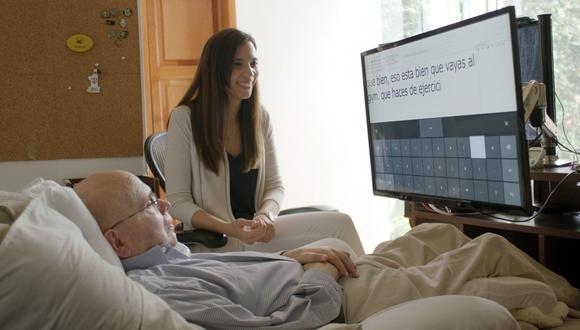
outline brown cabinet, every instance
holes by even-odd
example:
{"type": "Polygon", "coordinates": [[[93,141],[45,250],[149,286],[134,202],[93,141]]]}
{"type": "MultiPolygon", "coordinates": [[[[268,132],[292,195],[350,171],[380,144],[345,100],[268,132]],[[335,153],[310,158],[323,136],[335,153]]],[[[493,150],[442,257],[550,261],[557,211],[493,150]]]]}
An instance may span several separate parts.
{"type": "Polygon", "coordinates": [[[144,73],[146,112],[146,135],[166,130],[169,114],[184,95],[191,82],[197,67],[203,46],[207,40],[213,33],[225,28],[236,26],[235,9],[235,0],[146,0],[141,2],[141,19],[142,33],[144,73]]]}
{"type": "MultiPolygon", "coordinates": [[[[552,270],[568,279],[575,287],[580,287],[580,216],[578,212],[580,208],[580,174],[572,173],[549,200],[549,213],[543,213],[534,219],[526,222],[511,222],[480,215],[457,215],[453,216],[435,213],[415,203],[406,202],[405,215],[409,219],[411,227],[428,222],[438,222],[454,224],[468,236],[473,238],[487,232],[495,233],[503,236],[526,253],[552,270]]],[[[542,203],[563,177],[570,172],[570,169],[559,169],[532,170],[531,175],[533,181],[534,199],[536,203],[542,203]]]]}

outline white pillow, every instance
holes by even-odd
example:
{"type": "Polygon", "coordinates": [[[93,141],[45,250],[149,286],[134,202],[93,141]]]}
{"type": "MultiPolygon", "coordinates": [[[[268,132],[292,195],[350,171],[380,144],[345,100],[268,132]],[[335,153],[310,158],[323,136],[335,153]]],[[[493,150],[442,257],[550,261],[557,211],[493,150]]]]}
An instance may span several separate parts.
{"type": "Polygon", "coordinates": [[[414,300],[396,305],[374,314],[361,323],[363,330],[379,330],[392,329],[419,330],[423,329],[436,330],[462,330],[466,329],[475,330],[500,329],[505,330],[519,329],[519,325],[507,309],[497,303],[480,297],[453,295],[442,295],[414,300]]]}
{"type": "Polygon", "coordinates": [[[72,188],[61,186],[53,181],[37,178],[24,188],[23,194],[33,198],[38,198],[49,207],[55,210],[74,223],[79,227],[88,243],[101,257],[112,265],[122,269],[122,265],[117,255],[102,234],[95,220],[90,212],[72,188]]]}
{"type": "Polygon", "coordinates": [[[62,329],[200,329],[188,323],[159,298],[128,278],[122,270],[106,262],[87,244],[78,227],[59,213],[47,206],[41,198],[34,198],[11,227],[0,246],[0,259],[2,263],[0,270],[0,324],[3,329],[37,329],[41,328],[62,329]]]}

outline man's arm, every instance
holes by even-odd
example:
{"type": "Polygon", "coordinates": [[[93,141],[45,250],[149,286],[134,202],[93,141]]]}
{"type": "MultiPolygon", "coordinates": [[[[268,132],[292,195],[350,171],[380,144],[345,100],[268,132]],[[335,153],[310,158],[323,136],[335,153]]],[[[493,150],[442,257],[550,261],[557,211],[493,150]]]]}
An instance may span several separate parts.
{"type": "Polygon", "coordinates": [[[304,265],[305,270],[313,267],[327,272],[336,279],[343,277],[359,277],[356,266],[351,259],[349,253],[347,252],[327,247],[318,247],[316,248],[298,248],[284,252],[282,255],[296,260],[304,265]],[[335,270],[337,273],[338,277],[333,274],[335,270]],[[309,268],[305,267],[310,264],[309,268]],[[325,263],[327,266],[322,267],[325,263]]]}
{"type": "Polygon", "coordinates": [[[326,273],[336,280],[337,280],[341,277],[336,267],[329,263],[310,263],[304,265],[304,270],[307,271],[312,269],[321,271],[326,273]]]}
{"type": "MultiPolygon", "coordinates": [[[[245,328],[249,329],[262,328],[288,329],[317,328],[333,320],[339,314],[342,297],[342,289],[328,273],[315,267],[303,272],[296,263],[285,260],[272,263],[270,268],[264,269],[264,279],[274,269],[284,269],[276,274],[275,281],[259,280],[260,286],[250,291],[241,291],[235,294],[227,295],[221,287],[234,287],[234,282],[227,283],[227,277],[220,280],[221,285],[209,286],[202,284],[196,276],[175,282],[175,276],[160,276],[148,270],[137,270],[129,273],[129,277],[145,286],[148,290],[161,297],[176,311],[189,321],[210,328],[245,328]],[[240,298],[241,293],[252,298],[240,298]]],[[[239,290],[239,282],[235,286],[239,290]]],[[[232,280],[238,278],[233,275],[232,280]]]]}

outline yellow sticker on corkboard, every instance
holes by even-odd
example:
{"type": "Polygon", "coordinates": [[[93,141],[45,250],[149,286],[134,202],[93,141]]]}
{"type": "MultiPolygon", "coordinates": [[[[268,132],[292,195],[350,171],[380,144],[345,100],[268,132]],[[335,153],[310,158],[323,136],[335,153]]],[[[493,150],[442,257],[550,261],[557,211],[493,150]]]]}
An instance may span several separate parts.
{"type": "Polygon", "coordinates": [[[70,36],[67,40],[67,45],[69,49],[75,52],[85,52],[91,49],[93,45],[93,39],[90,37],[86,35],[82,34],[77,34],[70,36]]]}

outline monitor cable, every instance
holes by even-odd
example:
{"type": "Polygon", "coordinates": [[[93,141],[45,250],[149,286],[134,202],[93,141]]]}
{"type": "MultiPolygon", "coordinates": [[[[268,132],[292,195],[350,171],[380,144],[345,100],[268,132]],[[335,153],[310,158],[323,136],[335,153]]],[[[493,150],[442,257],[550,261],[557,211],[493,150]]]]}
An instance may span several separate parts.
{"type": "Polygon", "coordinates": [[[557,93],[554,93],[562,110],[562,116],[561,123],[562,131],[566,140],[571,147],[574,151],[574,154],[578,155],[578,153],[577,153],[573,143],[571,143],[567,135],[566,128],[564,121],[565,113],[565,108],[559,97],[557,93]]]}
{"type": "Polygon", "coordinates": [[[469,215],[474,215],[481,214],[477,211],[469,212],[456,212],[452,211],[449,207],[445,206],[443,206],[444,210],[443,211],[440,207],[433,204],[427,203],[422,203],[422,206],[429,211],[439,214],[452,216],[469,215]]]}
{"type": "Polygon", "coordinates": [[[557,143],[560,150],[562,150],[566,151],[575,155],[575,156],[580,155],[580,153],[574,149],[571,149],[567,146],[558,141],[557,143]]]}
{"type": "Polygon", "coordinates": [[[482,211],[481,210],[472,212],[456,212],[452,211],[449,207],[443,206],[444,209],[442,209],[438,206],[428,203],[422,203],[422,206],[427,210],[439,214],[449,216],[468,216],[483,215],[492,218],[505,221],[516,223],[527,222],[532,220],[539,216],[553,195],[565,180],[573,174],[576,173],[580,173],[580,168],[571,167],[573,170],[564,176],[550,193],[545,200],[539,209],[531,216],[527,218],[521,219],[512,219],[506,218],[482,211]]]}
{"type": "Polygon", "coordinates": [[[521,219],[510,219],[498,216],[493,214],[480,211],[480,214],[496,219],[515,223],[526,222],[530,221],[538,217],[546,206],[550,199],[553,195],[558,189],[564,181],[574,173],[580,173],[580,169],[574,167],[573,170],[567,174],[562,178],[551,192],[550,192],[541,206],[533,215],[527,218],[521,219]]]}
{"type": "Polygon", "coordinates": [[[540,128],[539,133],[536,134],[538,135],[534,138],[535,139],[531,141],[527,144],[530,146],[532,146],[536,145],[536,144],[542,137],[544,133],[543,134],[543,129],[542,131],[540,128]]]}

